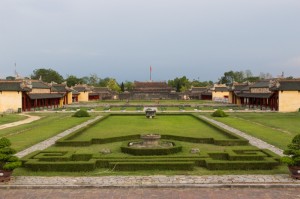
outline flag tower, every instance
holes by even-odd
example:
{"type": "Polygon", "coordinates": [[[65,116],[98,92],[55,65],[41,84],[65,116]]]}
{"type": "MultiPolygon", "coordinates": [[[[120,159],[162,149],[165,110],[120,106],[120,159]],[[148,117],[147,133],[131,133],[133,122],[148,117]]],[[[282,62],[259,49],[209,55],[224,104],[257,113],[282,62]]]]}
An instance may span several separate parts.
{"type": "Polygon", "coordinates": [[[150,66],[150,83],[152,80],[152,66],[150,66]]]}

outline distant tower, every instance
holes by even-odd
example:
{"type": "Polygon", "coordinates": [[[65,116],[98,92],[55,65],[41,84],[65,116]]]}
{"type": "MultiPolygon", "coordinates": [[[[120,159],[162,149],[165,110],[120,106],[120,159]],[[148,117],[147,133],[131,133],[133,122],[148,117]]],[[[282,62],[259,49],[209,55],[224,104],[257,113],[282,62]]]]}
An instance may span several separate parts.
{"type": "Polygon", "coordinates": [[[16,66],[17,68],[16,62],[14,66],[15,66],[14,72],[15,78],[16,79],[22,79],[21,76],[17,73],[16,66]]]}
{"type": "Polygon", "coordinates": [[[152,82],[152,66],[150,64],[150,82],[152,82]]]}

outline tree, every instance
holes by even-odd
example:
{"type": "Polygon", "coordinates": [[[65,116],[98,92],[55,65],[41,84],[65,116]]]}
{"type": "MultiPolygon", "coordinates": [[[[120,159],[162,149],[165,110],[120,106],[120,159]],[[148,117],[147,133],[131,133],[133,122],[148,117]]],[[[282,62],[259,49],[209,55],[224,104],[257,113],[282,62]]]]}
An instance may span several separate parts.
{"type": "Polygon", "coordinates": [[[273,78],[271,77],[273,76],[269,73],[265,73],[261,72],[259,76],[260,78],[260,79],[264,80],[265,78],[265,80],[273,78]]]}
{"type": "Polygon", "coordinates": [[[96,75],[98,74],[93,73],[95,74],[92,74],[90,75],[88,84],[93,86],[97,86],[99,82],[100,78],[96,75]]]}
{"type": "Polygon", "coordinates": [[[75,85],[78,84],[82,83],[82,79],[80,78],[75,77],[77,76],[72,75],[68,75],[68,77],[64,80],[67,82],[67,86],[69,86],[70,87],[75,85]]]}
{"type": "Polygon", "coordinates": [[[124,92],[125,91],[125,87],[123,82],[122,81],[120,88],[121,88],[121,92],[124,92]]]}
{"type": "Polygon", "coordinates": [[[174,88],[176,88],[176,92],[182,92],[187,90],[190,89],[191,85],[191,82],[185,77],[187,76],[182,76],[184,77],[178,78],[178,77],[173,80],[169,80],[168,83],[168,85],[174,88]]]}
{"type": "Polygon", "coordinates": [[[8,76],[7,75],[6,80],[15,80],[16,78],[12,76],[8,76]]]}
{"type": "Polygon", "coordinates": [[[38,69],[34,70],[32,76],[31,74],[31,79],[33,79],[37,80],[41,78],[42,81],[49,83],[53,82],[51,81],[58,83],[62,83],[64,79],[63,78],[57,71],[50,69],[40,68],[42,69],[38,69]]]}
{"type": "Polygon", "coordinates": [[[126,80],[124,84],[125,90],[130,91],[132,91],[134,87],[134,86],[133,82],[132,82],[126,80]]]}
{"type": "Polygon", "coordinates": [[[226,85],[231,84],[235,81],[235,71],[234,73],[231,69],[231,71],[225,72],[223,76],[221,78],[219,82],[219,83],[224,84],[228,84],[226,85]]]}
{"type": "Polygon", "coordinates": [[[100,78],[99,82],[98,83],[99,86],[102,87],[107,87],[108,83],[110,79],[111,78],[107,77],[103,79],[100,78]]]}
{"type": "Polygon", "coordinates": [[[110,78],[107,84],[107,87],[114,91],[119,92],[121,91],[121,89],[119,85],[116,81],[115,79],[111,78],[110,78]]]}
{"type": "Polygon", "coordinates": [[[205,87],[211,85],[213,85],[213,82],[211,81],[204,81],[202,82],[197,80],[193,80],[191,83],[191,86],[196,87],[205,87]]]}

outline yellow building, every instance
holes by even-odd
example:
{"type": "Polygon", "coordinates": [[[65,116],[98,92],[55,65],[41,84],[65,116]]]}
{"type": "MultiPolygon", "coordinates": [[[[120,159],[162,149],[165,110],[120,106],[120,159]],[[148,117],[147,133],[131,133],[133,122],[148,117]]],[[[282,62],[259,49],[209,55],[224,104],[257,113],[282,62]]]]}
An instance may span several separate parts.
{"type": "Polygon", "coordinates": [[[277,98],[278,102],[278,111],[281,112],[292,112],[299,111],[300,109],[300,80],[277,80],[279,81],[275,81],[270,89],[274,94],[277,98]]]}
{"type": "Polygon", "coordinates": [[[218,102],[223,102],[228,103],[233,100],[228,101],[230,100],[229,99],[230,93],[228,87],[224,84],[215,84],[211,90],[212,92],[212,100],[218,102]]]}
{"type": "Polygon", "coordinates": [[[53,83],[49,84],[51,85],[51,92],[54,93],[62,94],[63,97],[61,98],[59,104],[60,102],[60,106],[62,106],[68,104],[72,104],[72,91],[66,84],[66,83],[59,84],[53,83]]]}
{"type": "Polygon", "coordinates": [[[68,90],[64,85],[65,90],[60,90],[59,86],[53,87],[46,83],[39,80],[33,80],[25,79],[23,80],[0,80],[0,112],[12,112],[29,111],[43,109],[50,109],[62,107],[64,104],[68,104],[72,103],[72,94],[68,90]]]}
{"type": "Polygon", "coordinates": [[[79,94],[78,93],[77,98],[78,102],[85,102],[89,101],[89,93],[91,92],[91,88],[84,84],[80,84],[82,85],[75,85],[72,89],[78,92],[79,94]]]}
{"type": "Polygon", "coordinates": [[[24,89],[19,81],[10,81],[0,80],[0,112],[16,112],[22,109],[22,95],[25,90],[26,92],[26,89],[24,89]]]}

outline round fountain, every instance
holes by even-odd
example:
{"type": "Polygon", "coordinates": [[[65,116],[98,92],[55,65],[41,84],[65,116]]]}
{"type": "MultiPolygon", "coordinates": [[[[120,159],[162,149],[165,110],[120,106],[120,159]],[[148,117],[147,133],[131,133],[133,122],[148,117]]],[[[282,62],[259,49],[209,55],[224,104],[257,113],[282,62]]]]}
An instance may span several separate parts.
{"type": "Polygon", "coordinates": [[[157,134],[142,134],[140,137],[141,141],[133,141],[125,143],[121,146],[121,150],[122,152],[134,155],[166,155],[176,153],[181,151],[183,147],[179,144],[175,144],[175,141],[161,140],[161,135],[157,134]]]}
{"type": "Polygon", "coordinates": [[[161,135],[157,134],[142,134],[140,137],[142,141],[138,142],[129,142],[128,145],[129,147],[144,148],[168,148],[173,146],[173,143],[168,141],[161,141],[161,135]]]}

